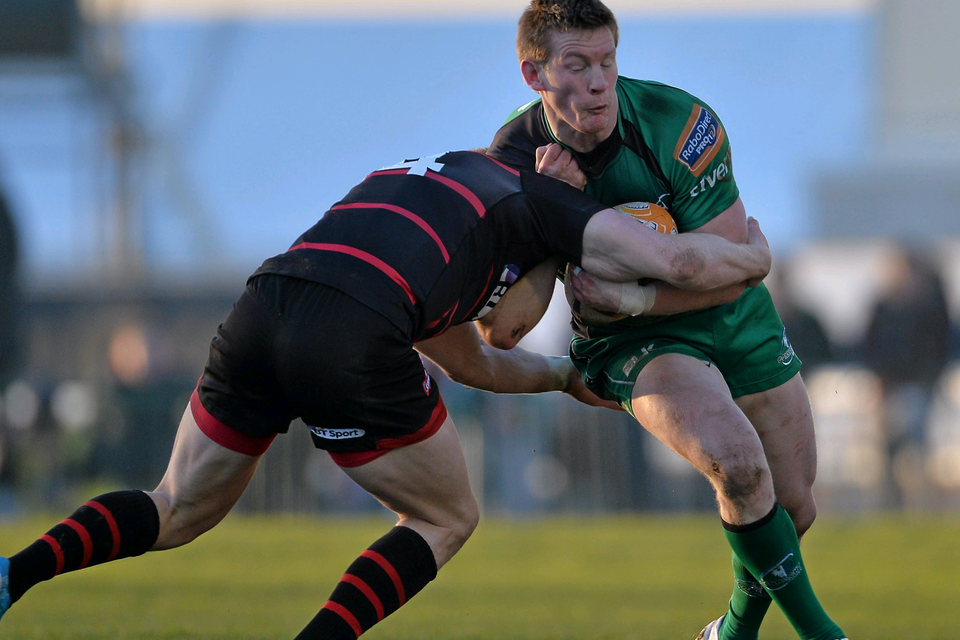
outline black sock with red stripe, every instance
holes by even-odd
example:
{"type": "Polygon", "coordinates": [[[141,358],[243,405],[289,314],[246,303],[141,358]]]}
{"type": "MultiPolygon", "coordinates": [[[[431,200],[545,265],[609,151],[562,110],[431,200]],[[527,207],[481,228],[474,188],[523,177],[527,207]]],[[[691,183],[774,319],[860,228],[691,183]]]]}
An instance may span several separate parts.
{"type": "Polygon", "coordinates": [[[52,578],[62,573],[122,558],[142,555],[153,546],[159,536],[159,515],[153,500],[142,491],[130,490],[103,494],[85,503],[68,518],[53,528],[31,545],[10,558],[9,589],[12,602],[16,602],[26,591],[38,583],[52,578]]]}
{"type": "Polygon", "coordinates": [[[426,541],[416,532],[407,527],[396,526],[352,563],[322,609],[295,640],[354,640],[375,624],[395,611],[437,576],[437,566],[433,553],[426,541]]]}

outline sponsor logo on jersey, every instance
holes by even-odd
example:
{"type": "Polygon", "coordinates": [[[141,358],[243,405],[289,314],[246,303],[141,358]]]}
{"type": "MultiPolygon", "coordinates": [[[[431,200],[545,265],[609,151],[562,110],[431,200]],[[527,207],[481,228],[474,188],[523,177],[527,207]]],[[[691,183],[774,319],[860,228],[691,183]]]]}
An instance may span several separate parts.
{"type": "Polygon", "coordinates": [[[714,187],[717,183],[722,181],[729,177],[730,171],[726,162],[723,162],[715,167],[712,172],[702,177],[698,185],[691,189],[689,193],[691,198],[693,198],[704,193],[708,190],[714,187]]]}
{"type": "Polygon", "coordinates": [[[787,366],[791,364],[795,356],[795,351],[786,334],[785,326],[782,331],[780,354],[777,359],[780,364],[787,366]]]}
{"type": "Polygon", "coordinates": [[[344,429],[328,428],[324,428],[313,426],[308,426],[309,430],[315,435],[320,438],[332,440],[341,440],[361,437],[365,435],[365,430],[356,428],[344,429]]]}
{"type": "Polygon", "coordinates": [[[763,573],[760,577],[760,583],[769,591],[775,591],[781,589],[786,586],[802,572],[802,567],[796,560],[791,552],[772,568],[763,573]]]}
{"type": "Polygon", "coordinates": [[[481,309],[471,320],[475,321],[487,315],[496,305],[507,291],[512,284],[516,282],[520,274],[520,269],[516,265],[510,264],[505,266],[498,283],[494,289],[485,305],[481,309]]]}
{"type": "Polygon", "coordinates": [[[725,138],[725,133],[718,119],[710,111],[699,105],[694,105],[691,115],[678,141],[675,151],[675,158],[687,167],[696,176],[700,176],[704,169],[715,157],[719,151],[725,138]]]}

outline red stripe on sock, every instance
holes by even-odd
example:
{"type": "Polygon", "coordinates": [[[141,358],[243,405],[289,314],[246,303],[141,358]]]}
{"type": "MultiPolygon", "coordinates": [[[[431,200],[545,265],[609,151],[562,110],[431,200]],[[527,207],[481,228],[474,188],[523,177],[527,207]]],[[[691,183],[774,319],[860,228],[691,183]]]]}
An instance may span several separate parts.
{"type": "Polygon", "coordinates": [[[405,591],[399,575],[390,562],[386,560],[383,556],[376,552],[368,549],[361,554],[361,557],[365,557],[374,561],[386,572],[393,582],[398,595],[399,605],[405,604],[405,591]]]}
{"type": "Polygon", "coordinates": [[[352,628],[358,639],[362,633],[362,629],[356,618],[351,612],[341,605],[335,602],[327,601],[323,607],[324,608],[338,615],[352,628]]]}
{"type": "Polygon", "coordinates": [[[116,558],[119,553],[121,540],[118,526],[114,517],[110,511],[101,504],[91,500],[83,504],[83,506],[92,508],[98,511],[104,517],[111,532],[113,543],[111,554],[106,558],[105,562],[108,562],[116,558]]]}
{"type": "Polygon", "coordinates": [[[54,575],[59,575],[62,571],[64,567],[64,557],[62,549],[59,543],[54,538],[47,534],[45,534],[39,539],[48,543],[50,546],[56,558],[56,570],[54,575]]]}
{"type": "Polygon", "coordinates": [[[88,532],[84,526],[72,519],[67,519],[61,523],[70,527],[76,532],[80,539],[83,546],[84,553],[82,562],[78,568],[81,569],[87,566],[91,559],[93,548],[92,540],[88,532]]]}
{"type": "Polygon", "coordinates": [[[385,616],[384,610],[380,600],[370,586],[360,578],[351,574],[345,574],[341,580],[356,587],[364,594],[374,607],[377,613],[378,622],[382,621],[385,616]]]}

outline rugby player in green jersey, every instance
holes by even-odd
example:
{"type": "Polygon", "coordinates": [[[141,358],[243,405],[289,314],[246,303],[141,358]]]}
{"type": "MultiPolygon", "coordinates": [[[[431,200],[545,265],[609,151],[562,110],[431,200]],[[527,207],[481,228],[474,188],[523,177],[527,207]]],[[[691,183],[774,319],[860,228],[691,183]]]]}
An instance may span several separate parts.
{"type": "MultiPolygon", "coordinates": [[[[735,583],[727,614],[707,625],[698,637],[710,640],[755,640],[772,597],[803,640],[837,640],[845,634],[825,613],[811,587],[800,553],[799,540],[815,520],[816,510],[812,489],[816,470],[816,447],[811,411],[797,359],[765,286],[749,287],[734,301],[704,310],[663,317],[695,306],[698,295],[655,284],[605,284],[584,274],[573,278],[573,289],[583,302],[632,316],[611,323],[573,314],[577,331],[569,350],[588,387],[602,397],[620,403],[650,432],[696,467],[713,484],[726,537],[732,549],[735,583]]],[[[608,205],[637,201],[655,202],[670,211],[680,231],[716,234],[738,243],[746,240],[747,218],[732,171],[730,144],[721,122],[707,105],[690,94],[664,84],[618,77],[616,53],[619,31],[614,15],[599,0],[533,0],[518,22],[517,50],[523,79],[541,98],[519,108],[498,132],[487,153],[509,165],[536,169],[565,180],[608,205]]]]}

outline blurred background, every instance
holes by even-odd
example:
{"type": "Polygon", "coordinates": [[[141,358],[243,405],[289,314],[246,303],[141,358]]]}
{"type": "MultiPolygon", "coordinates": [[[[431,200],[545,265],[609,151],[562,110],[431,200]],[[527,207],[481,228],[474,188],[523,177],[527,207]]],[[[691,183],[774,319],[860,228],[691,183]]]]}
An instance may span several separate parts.
{"type": "MultiPolygon", "coordinates": [[[[525,1],[272,0],[0,0],[0,518],[71,507],[97,490],[128,486],[152,489],[162,475],[181,413],[202,369],[210,339],[250,274],[266,258],[280,252],[371,170],[411,157],[486,145],[509,111],[535,97],[521,80],[514,50],[515,25],[525,1]]],[[[776,268],[767,281],[804,367],[818,428],[820,460],[817,494],[822,512],[960,510],[960,181],[960,71],[955,64],[960,5],[950,0],[609,0],[621,24],[620,73],[679,86],[707,101],[724,121],[733,145],[736,175],[749,214],[759,218],[775,253],[776,268]]],[[[655,510],[714,510],[710,488],[689,466],[641,430],[627,415],[586,408],[557,394],[507,397],[473,391],[439,379],[460,431],[476,491],[487,514],[592,513],[655,510]]],[[[303,425],[275,441],[239,508],[249,511],[356,512],[380,509],[311,444],[303,425]]],[[[569,333],[562,295],[524,347],[563,354],[569,333]]]]}

